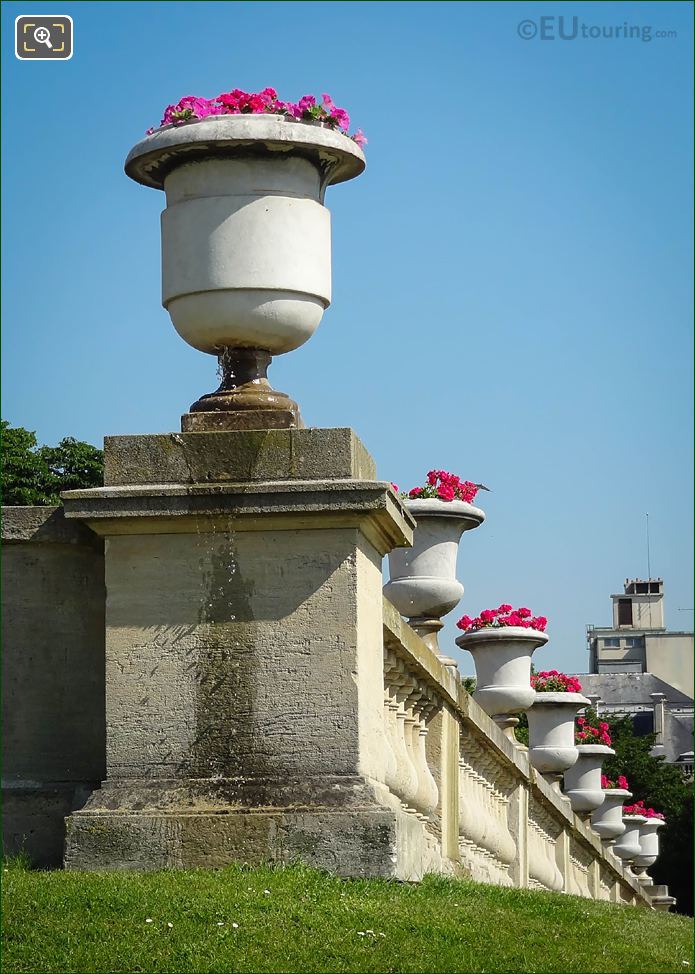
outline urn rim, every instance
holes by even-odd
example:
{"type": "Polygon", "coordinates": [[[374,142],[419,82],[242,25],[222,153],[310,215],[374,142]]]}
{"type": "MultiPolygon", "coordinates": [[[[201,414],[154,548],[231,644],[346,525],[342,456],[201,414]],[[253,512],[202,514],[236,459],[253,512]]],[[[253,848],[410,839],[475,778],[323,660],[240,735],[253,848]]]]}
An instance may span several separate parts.
{"type": "Polygon", "coordinates": [[[165,176],[178,165],[203,158],[243,156],[251,153],[265,156],[290,153],[306,158],[318,166],[324,174],[326,186],[357,177],[367,167],[364,153],[352,139],[319,123],[299,121],[278,115],[250,114],[210,116],[161,127],[135,144],[128,154],[124,168],[127,175],[135,181],[152,188],[163,189],[165,176]]]}
{"type": "Polygon", "coordinates": [[[416,498],[404,498],[403,503],[417,520],[418,514],[421,518],[426,517],[453,518],[471,521],[473,527],[478,527],[485,521],[486,515],[483,510],[467,502],[459,500],[446,501],[438,498],[426,498],[422,499],[416,498]]]}
{"type": "Polygon", "coordinates": [[[648,826],[653,826],[656,828],[658,828],[665,825],[666,823],[664,819],[659,819],[653,816],[646,816],[646,822],[641,825],[641,828],[644,828],[648,826]]]}
{"type": "Polygon", "coordinates": [[[622,814],[623,821],[628,821],[640,825],[640,826],[644,824],[650,820],[645,816],[634,814],[622,814]]]}
{"type": "Polygon", "coordinates": [[[616,752],[609,746],[604,744],[577,744],[576,746],[579,753],[589,756],[594,755],[615,755],[616,752]]]}
{"type": "Polygon", "coordinates": [[[534,648],[538,648],[546,644],[549,638],[547,634],[538,630],[515,626],[505,626],[501,627],[489,627],[462,634],[455,639],[456,645],[471,652],[479,646],[485,643],[497,643],[510,640],[534,643],[534,648]]]}
{"type": "Polygon", "coordinates": [[[628,790],[624,789],[610,788],[607,789],[603,789],[606,798],[613,797],[624,799],[633,797],[633,793],[628,790]]]}
{"type": "Polygon", "coordinates": [[[544,706],[554,706],[571,705],[574,707],[589,706],[592,702],[580,693],[571,692],[541,691],[537,691],[536,699],[534,703],[534,707],[544,706]]]}

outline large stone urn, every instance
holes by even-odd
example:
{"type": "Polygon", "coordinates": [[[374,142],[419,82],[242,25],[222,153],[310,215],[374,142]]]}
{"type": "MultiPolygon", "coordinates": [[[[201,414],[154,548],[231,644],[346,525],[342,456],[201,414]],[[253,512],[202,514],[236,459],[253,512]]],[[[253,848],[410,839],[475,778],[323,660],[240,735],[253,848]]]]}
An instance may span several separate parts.
{"type": "Polygon", "coordinates": [[[659,840],[658,829],[665,825],[665,820],[649,816],[639,829],[639,836],[640,854],[634,859],[633,867],[639,881],[644,884],[651,883],[651,879],[645,871],[654,864],[659,854],[659,840]]]}
{"type": "Polygon", "coordinates": [[[412,547],[396,549],[389,553],[389,581],[384,588],[384,594],[432,649],[438,652],[437,634],[443,625],[440,619],[454,609],[463,595],[464,587],[456,578],[456,566],[459,542],[464,532],[479,527],[486,518],[483,510],[460,500],[447,501],[431,498],[427,499],[407,499],[404,504],[417,521],[412,547]]]}
{"type": "Polygon", "coordinates": [[[461,635],[456,640],[456,645],[472,654],[476,672],[476,688],[472,698],[499,724],[504,727],[519,723],[512,715],[529,710],[536,695],[530,684],[532,653],[548,641],[548,635],[535,629],[512,626],[488,627],[461,635]]]}
{"type": "Polygon", "coordinates": [[[581,744],[576,746],[578,756],[576,762],[564,772],[564,793],[570,800],[573,810],[580,814],[588,814],[601,806],[605,797],[605,792],[601,785],[602,766],[607,757],[615,755],[614,749],[602,744],[581,744]]]}
{"type": "Polygon", "coordinates": [[[591,828],[609,845],[625,832],[625,825],[623,821],[623,805],[632,797],[632,793],[625,789],[614,788],[610,789],[603,789],[604,794],[603,801],[591,814],[591,828]]]}
{"type": "Polygon", "coordinates": [[[613,846],[613,852],[627,864],[638,858],[641,854],[640,833],[640,827],[649,820],[644,816],[635,814],[623,814],[623,823],[625,826],[625,830],[622,835],[618,838],[613,846]]]}
{"type": "Polygon", "coordinates": [[[180,336],[193,347],[218,357],[223,381],[217,391],[197,401],[182,422],[183,430],[291,427],[302,425],[296,402],[270,388],[265,373],[272,356],[294,350],[310,339],[331,299],[330,213],[323,204],[326,187],[358,176],[365,167],[364,155],[354,141],[335,130],[274,115],[219,115],[163,127],[142,140],[130,151],[125,164],[126,174],[144,185],[166,191],[166,208],[162,214],[162,302],[180,336]]]}
{"type": "Polygon", "coordinates": [[[556,785],[563,773],[574,765],[578,757],[578,750],[574,743],[575,719],[578,711],[590,704],[589,700],[580,693],[568,692],[537,692],[534,702],[527,715],[529,727],[529,761],[542,774],[549,776],[556,785]]]}

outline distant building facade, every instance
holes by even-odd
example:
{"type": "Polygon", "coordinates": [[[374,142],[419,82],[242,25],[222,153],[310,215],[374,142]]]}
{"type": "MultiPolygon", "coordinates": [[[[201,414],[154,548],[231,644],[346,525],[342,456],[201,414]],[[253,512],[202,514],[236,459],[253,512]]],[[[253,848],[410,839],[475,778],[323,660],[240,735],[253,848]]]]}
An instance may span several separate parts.
{"type": "Polygon", "coordinates": [[[642,580],[625,580],[623,593],[611,596],[613,607],[613,627],[587,626],[587,646],[589,653],[589,674],[579,674],[585,693],[594,699],[600,713],[630,714],[637,734],[656,733],[657,743],[653,753],[662,755],[670,763],[679,764],[687,777],[693,776],[693,691],[695,642],[693,632],[666,630],[664,615],[664,586],[662,578],[642,580]]]}
{"type": "Polygon", "coordinates": [[[693,632],[666,630],[664,618],[664,591],[662,579],[626,580],[623,594],[611,596],[613,604],[613,626],[604,628],[591,626],[587,627],[587,638],[589,653],[589,671],[596,674],[613,673],[650,673],[684,693],[692,699],[694,672],[693,662],[694,644],[693,632]]]}

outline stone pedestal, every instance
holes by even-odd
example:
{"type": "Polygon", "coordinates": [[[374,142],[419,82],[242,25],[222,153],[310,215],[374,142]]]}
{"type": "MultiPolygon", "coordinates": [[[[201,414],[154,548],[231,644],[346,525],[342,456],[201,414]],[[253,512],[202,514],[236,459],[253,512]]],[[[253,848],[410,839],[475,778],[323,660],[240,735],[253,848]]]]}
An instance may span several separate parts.
{"type": "Polygon", "coordinates": [[[107,438],[105,488],[66,493],[66,516],[81,519],[106,540],[106,683],[107,777],[85,806],[69,818],[65,862],[67,869],[99,869],[221,866],[231,861],[300,860],[347,875],[399,876],[398,848],[407,847],[408,832],[415,824],[384,785],[381,557],[395,546],[411,543],[413,521],[385,484],[375,481],[373,461],[350,430],[303,429],[196,433],[107,438]]]}

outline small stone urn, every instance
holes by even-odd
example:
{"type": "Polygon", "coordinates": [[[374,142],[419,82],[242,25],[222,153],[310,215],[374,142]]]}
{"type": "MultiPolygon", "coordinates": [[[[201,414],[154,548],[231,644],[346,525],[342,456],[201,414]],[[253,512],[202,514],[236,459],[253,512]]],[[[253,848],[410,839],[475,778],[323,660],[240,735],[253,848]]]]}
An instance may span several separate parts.
{"type": "Polygon", "coordinates": [[[404,504],[417,521],[412,547],[395,549],[389,553],[389,581],[384,588],[384,594],[434,652],[438,652],[437,634],[443,625],[441,618],[448,613],[459,603],[464,591],[463,585],[456,579],[456,565],[459,542],[464,532],[479,527],[485,519],[484,511],[468,503],[459,500],[447,501],[432,498],[428,499],[406,499],[404,504]]]}
{"type": "Polygon", "coordinates": [[[606,793],[601,785],[602,766],[607,757],[615,755],[615,751],[603,744],[582,744],[575,746],[578,753],[577,761],[565,771],[563,791],[570,800],[573,810],[580,814],[587,814],[597,809],[603,804],[606,793]]]}
{"type": "Polygon", "coordinates": [[[568,692],[537,692],[534,702],[527,715],[529,727],[529,761],[540,773],[550,776],[557,785],[563,773],[574,765],[578,757],[578,751],[574,743],[575,719],[578,711],[589,705],[590,701],[580,693],[568,692]]]}
{"type": "Polygon", "coordinates": [[[617,839],[613,847],[613,852],[627,864],[631,862],[641,855],[640,832],[641,826],[649,820],[645,816],[632,814],[623,814],[623,823],[625,826],[625,830],[621,836],[617,839]]]}
{"type": "Polygon", "coordinates": [[[634,859],[633,867],[639,881],[643,884],[651,884],[651,879],[645,871],[654,864],[659,854],[659,842],[658,829],[665,825],[665,820],[649,816],[639,829],[639,836],[640,854],[634,859]]]}
{"type": "Polygon", "coordinates": [[[604,795],[603,802],[591,813],[591,827],[606,843],[610,844],[625,832],[625,826],[623,819],[623,805],[632,797],[632,793],[625,789],[613,788],[611,789],[603,789],[604,795]]]}
{"type": "Polygon", "coordinates": [[[531,685],[531,658],[534,651],[548,642],[548,635],[535,629],[513,626],[489,627],[463,634],[456,639],[456,645],[472,654],[476,672],[476,688],[472,697],[488,715],[504,728],[519,722],[512,715],[529,710],[537,696],[531,685]]]}
{"type": "Polygon", "coordinates": [[[323,204],[326,187],[353,178],[365,169],[364,154],[352,139],[330,128],[268,114],[217,115],[162,127],[136,144],[125,162],[125,173],[141,184],[165,191],[167,204],[162,216],[162,302],[180,336],[196,349],[218,356],[223,381],[217,391],[198,400],[181,422],[183,430],[291,427],[302,425],[296,402],[270,388],[265,374],[272,356],[297,349],[313,335],[331,298],[330,214],[323,204]]]}

